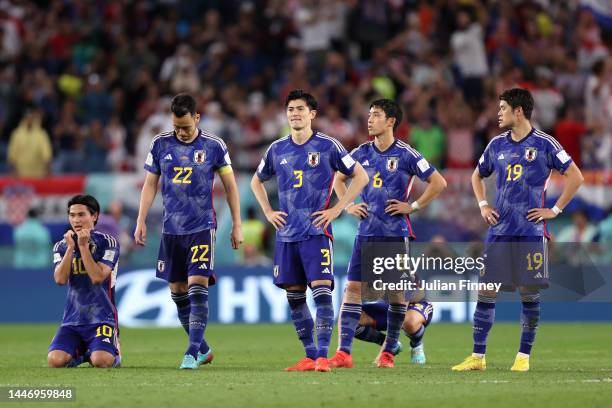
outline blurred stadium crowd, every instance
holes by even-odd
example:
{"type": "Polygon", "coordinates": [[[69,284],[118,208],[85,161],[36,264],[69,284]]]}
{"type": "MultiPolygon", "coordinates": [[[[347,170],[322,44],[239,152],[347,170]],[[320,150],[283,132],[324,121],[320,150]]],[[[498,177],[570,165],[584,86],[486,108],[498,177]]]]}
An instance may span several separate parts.
{"type": "Polygon", "coordinates": [[[253,170],[267,144],[287,131],[282,99],[290,88],[310,89],[320,100],[320,112],[315,126],[352,148],[367,138],[365,127],[368,102],[376,95],[398,99],[406,111],[407,119],[398,133],[439,168],[471,168],[491,136],[499,133],[495,122],[499,90],[518,85],[532,89],[536,103],[536,124],[556,137],[583,169],[597,169],[612,166],[612,60],[609,53],[612,34],[598,25],[593,15],[576,1],[439,1],[381,0],[126,1],[49,1],[4,0],[0,2],[1,39],[0,64],[0,142],[5,172],[14,171],[17,175],[39,177],[52,173],[123,171],[140,169],[152,136],[170,127],[168,99],[179,91],[196,94],[203,117],[200,124],[228,141],[237,170],[253,170]]]}
{"type": "Polygon", "coordinates": [[[471,169],[491,137],[501,133],[497,127],[498,93],[515,85],[530,89],[535,99],[534,124],[557,138],[581,169],[610,171],[612,164],[612,30],[578,0],[460,0],[438,1],[400,0],[182,0],[88,0],[0,0],[0,174],[40,178],[51,174],[140,172],[152,138],[159,132],[171,129],[169,99],[179,91],[195,94],[203,117],[199,125],[225,139],[237,172],[252,173],[269,143],[288,132],[283,103],[287,91],[301,87],[316,95],[320,107],[314,127],[335,137],[350,149],[367,140],[366,122],[369,102],[380,96],[399,100],[406,115],[397,133],[440,169],[471,169]]]}

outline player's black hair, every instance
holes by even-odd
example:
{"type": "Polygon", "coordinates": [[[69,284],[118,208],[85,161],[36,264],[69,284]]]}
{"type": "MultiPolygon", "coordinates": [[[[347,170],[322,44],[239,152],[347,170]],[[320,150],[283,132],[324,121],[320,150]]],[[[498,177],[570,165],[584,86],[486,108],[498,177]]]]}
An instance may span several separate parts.
{"type": "Polygon", "coordinates": [[[531,115],[533,110],[534,104],[534,100],[531,94],[528,90],[520,88],[513,88],[503,92],[499,97],[500,101],[505,101],[509,104],[514,111],[518,106],[522,108],[524,115],[528,120],[531,119],[531,115]]]}
{"type": "Polygon", "coordinates": [[[387,118],[395,118],[395,121],[393,129],[395,131],[399,125],[401,121],[403,116],[403,112],[399,106],[395,101],[388,99],[380,99],[373,101],[370,105],[370,109],[374,107],[378,108],[384,111],[387,118]]]}
{"type": "MultiPolygon", "coordinates": [[[[72,205],[78,204],[85,205],[88,209],[91,214],[100,214],[100,206],[97,200],[93,196],[89,195],[76,195],[69,200],[67,206],[67,211],[69,212],[72,205]]],[[[95,226],[97,223],[97,218],[94,222],[95,226]]]]}
{"type": "Polygon", "coordinates": [[[309,108],[311,110],[317,110],[318,105],[316,99],[310,94],[300,89],[290,91],[286,99],[285,105],[285,109],[291,101],[296,100],[303,100],[309,108]]]}
{"type": "Polygon", "coordinates": [[[196,102],[194,98],[190,95],[185,93],[180,93],[173,97],[171,101],[171,110],[173,114],[177,117],[182,117],[188,114],[195,115],[196,111],[196,102]]]}

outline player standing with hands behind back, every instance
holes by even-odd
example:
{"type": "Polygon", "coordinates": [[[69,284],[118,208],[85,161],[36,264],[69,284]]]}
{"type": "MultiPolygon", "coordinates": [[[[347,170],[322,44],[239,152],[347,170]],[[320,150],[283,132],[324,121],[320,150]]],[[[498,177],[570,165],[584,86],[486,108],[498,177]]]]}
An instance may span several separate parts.
{"type": "Polygon", "coordinates": [[[239,195],[226,145],[221,139],[197,128],[200,116],[196,111],[196,100],[188,94],[178,94],[172,99],[171,108],[174,131],[163,133],[154,138],[144,166],[147,172],[141,195],[139,213],[134,237],[137,244],[142,245],[146,243],[146,217],[156,195],[160,178],[164,206],[163,233],[157,265],[157,276],[169,283],[172,299],[176,303],[180,322],[189,336],[189,344],[180,367],[182,369],[196,369],[199,365],[210,363],[214,356],[204,337],[208,316],[208,286],[215,283],[214,266],[216,219],[212,198],[215,173],[219,174],[224,187],[233,222],[231,242],[233,248],[237,249],[243,238],[241,226],[239,195]]]}
{"type": "MultiPolygon", "coordinates": [[[[472,176],[472,185],[483,218],[490,227],[486,238],[485,267],[481,273],[480,282],[502,283],[502,290],[513,291],[518,287],[522,304],[522,331],[519,350],[511,371],[528,371],[531,349],[534,342],[540,316],[540,289],[548,287],[547,233],[545,220],[555,218],[565,207],[576,193],[583,181],[581,172],[560,144],[551,136],[533,127],[530,122],[534,101],[530,92],[524,89],[516,88],[504,91],[500,96],[498,117],[499,127],[511,129],[490,140],[472,176]],[[552,208],[541,208],[545,201],[545,192],[552,170],[556,170],[565,177],[565,185],[561,195],[552,208]],[[484,178],[496,173],[497,196],[495,206],[491,206],[486,200],[484,178]]],[[[455,371],[486,370],[485,354],[488,334],[494,322],[496,291],[479,291],[473,326],[473,354],[451,369],[455,371]]]]}

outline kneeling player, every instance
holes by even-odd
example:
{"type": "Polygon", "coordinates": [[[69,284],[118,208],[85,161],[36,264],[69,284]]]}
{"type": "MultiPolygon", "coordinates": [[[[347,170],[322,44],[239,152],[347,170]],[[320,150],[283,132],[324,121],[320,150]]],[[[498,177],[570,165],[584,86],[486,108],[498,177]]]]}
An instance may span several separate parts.
{"type": "Polygon", "coordinates": [[[117,315],[114,299],[114,292],[120,247],[115,237],[94,230],[100,211],[99,203],[94,197],[87,195],[77,195],[68,202],[68,216],[71,229],[65,233],[64,238],[55,244],[53,249],[54,271],[54,281],[60,285],[68,285],[68,290],[62,323],[49,347],[48,366],[53,368],[66,367],[73,367],[87,360],[95,367],[106,368],[119,366],[121,361],[119,349],[117,315]]]}
{"type": "MultiPolygon", "coordinates": [[[[429,302],[422,300],[422,301],[408,304],[402,328],[406,336],[410,339],[411,353],[411,362],[415,364],[425,364],[426,360],[423,344],[423,338],[427,327],[431,322],[433,314],[433,307],[429,302]]],[[[386,339],[386,335],[382,331],[387,331],[387,316],[388,304],[383,301],[363,303],[359,324],[355,331],[355,338],[363,341],[375,343],[382,346],[386,339]]],[[[398,341],[392,351],[393,356],[399,354],[402,350],[402,344],[398,341]]]]}

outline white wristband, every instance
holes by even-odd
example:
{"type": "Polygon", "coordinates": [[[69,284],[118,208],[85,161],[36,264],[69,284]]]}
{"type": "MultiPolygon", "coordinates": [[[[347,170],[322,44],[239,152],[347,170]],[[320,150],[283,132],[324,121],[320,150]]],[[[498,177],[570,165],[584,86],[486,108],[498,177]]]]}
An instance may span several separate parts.
{"type": "Polygon", "coordinates": [[[560,208],[555,205],[551,209],[556,215],[560,215],[558,214],[562,213],[562,210],[560,208]]]}
{"type": "Polygon", "coordinates": [[[487,205],[488,205],[488,204],[487,200],[483,200],[479,202],[478,205],[481,208],[487,205]]]}
{"type": "Polygon", "coordinates": [[[417,201],[415,201],[411,203],[411,207],[413,210],[417,211],[421,208],[417,201]]]}

